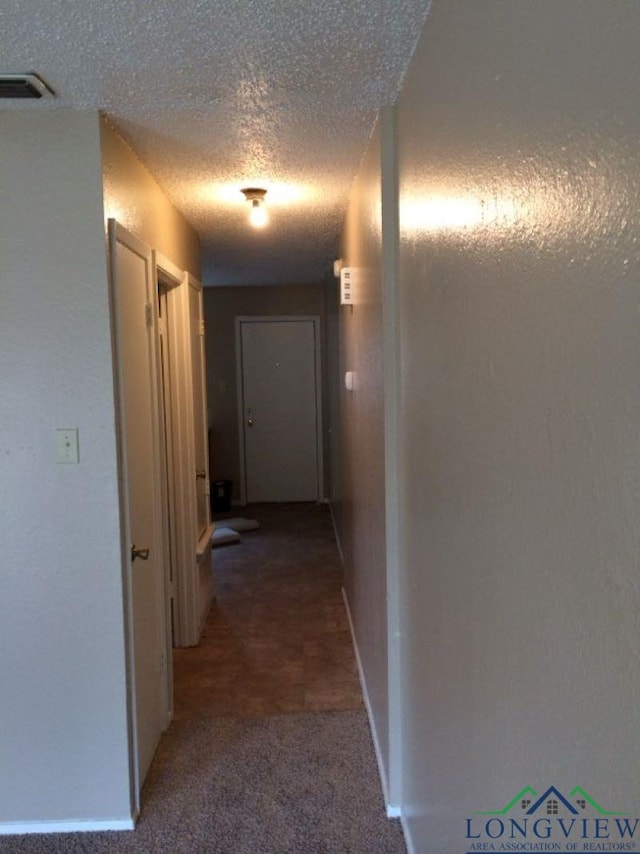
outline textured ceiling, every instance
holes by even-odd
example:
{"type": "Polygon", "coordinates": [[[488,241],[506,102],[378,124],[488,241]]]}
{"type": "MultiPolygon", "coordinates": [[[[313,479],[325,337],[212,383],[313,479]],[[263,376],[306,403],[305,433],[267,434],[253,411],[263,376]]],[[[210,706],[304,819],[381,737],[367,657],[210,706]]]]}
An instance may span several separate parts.
{"type": "Polygon", "coordinates": [[[349,191],[379,107],[394,100],[429,7],[428,0],[135,0],[1,0],[0,31],[2,71],[37,71],[58,94],[56,100],[38,103],[1,102],[1,108],[48,109],[59,107],[94,107],[103,110],[200,235],[203,252],[203,277],[205,284],[261,284],[321,281],[335,254],[349,191]],[[261,232],[247,225],[248,206],[238,190],[246,185],[266,186],[271,224],[261,232]]]}

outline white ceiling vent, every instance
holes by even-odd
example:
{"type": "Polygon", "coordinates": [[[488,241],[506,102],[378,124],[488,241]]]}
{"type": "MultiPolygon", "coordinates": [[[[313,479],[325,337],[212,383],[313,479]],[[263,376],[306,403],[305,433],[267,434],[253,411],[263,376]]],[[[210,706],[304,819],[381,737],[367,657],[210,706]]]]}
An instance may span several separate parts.
{"type": "Polygon", "coordinates": [[[54,93],[38,75],[32,73],[22,74],[7,74],[0,72],[0,99],[30,99],[34,100],[54,97],[54,93]]]}

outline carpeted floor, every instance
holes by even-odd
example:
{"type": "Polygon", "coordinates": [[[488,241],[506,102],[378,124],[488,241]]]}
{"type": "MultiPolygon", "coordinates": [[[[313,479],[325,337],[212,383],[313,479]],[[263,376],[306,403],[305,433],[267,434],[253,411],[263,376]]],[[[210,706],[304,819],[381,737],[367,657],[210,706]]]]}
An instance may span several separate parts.
{"type": "Polygon", "coordinates": [[[369,725],[362,704],[340,590],[341,572],[327,508],[314,505],[264,506],[255,509],[263,527],[246,535],[242,545],[216,551],[214,562],[218,599],[209,619],[200,648],[175,651],[176,717],[163,737],[142,792],[142,813],[135,832],[59,834],[0,837],[0,854],[133,852],[143,854],[405,854],[400,822],[386,818],[369,725]]]}
{"type": "Polygon", "coordinates": [[[328,507],[314,504],[250,505],[244,514],[260,521],[260,529],[242,534],[242,544],[217,548],[213,555],[216,599],[206,623],[199,647],[174,650],[175,720],[206,716],[267,716],[290,712],[330,711],[363,709],[362,696],[342,593],[343,575],[328,507]]]}
{"type": "Polygon", "coordinates": [[[265,718],[210,718],[174,723],[164,738],[144,789],[143,811],[135,833],[123,832],[0,838],[0,851],[18,854],[127,852],[186,854],[380,854],[403,854],[405,848],[399,824],[386,818],[366,715],[361,710],[283,715],[265,718]]]}

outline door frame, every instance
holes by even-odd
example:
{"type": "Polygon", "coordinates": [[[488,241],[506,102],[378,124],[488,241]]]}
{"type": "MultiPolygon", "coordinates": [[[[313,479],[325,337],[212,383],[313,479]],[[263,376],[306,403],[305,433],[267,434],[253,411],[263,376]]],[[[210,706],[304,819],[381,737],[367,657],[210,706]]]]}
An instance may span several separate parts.
{"type": "MultiPolygon", "coordinates": [[[[178,345],[175,334],[174,321],[176,292],[183,282],[184,272],[160,253],[153,249],[156,290],[163,289],[166,299],[166,313],[159,324],[159,334],[163,339],[164,366],[160,364],[162,354],[159,349],[159,380],[163,382],[164,427],[164,446],[166,462],[168,540],[165,579],[167,614],[168,657],[172,661],[172,648],[175,643],[175,637],[172,644],[172,622],[174,634],[180,634],[179,604],[180,600],[180,573],[181,563],[179,551],[180,533],[182,521],[179,517],[178,487],[179,465],[176,460],[180,452],[180,444],[177,429],[177,407],[176,400],[179,390],[180,378],[176,369],[175,349],[178,345]],[[168,380],[163,373],[163,366],[169,372],[168,380]]],[[[171,694],[173,698],[173,667],[169,671],[171,694]]]]}
{"type": "MultiPolygon", "coordinates": [[[[156,280],[167,289],[167,313],[165,333],[169,344],[168,360],[172,384],[172,398],[169,404],[172,435],[169,440],[174,464],[168,479],[174,494],[172,506],[171,526],[175,563],[173,569],[174,632],[173,643],[175,647],[194,646],[198,644],[213,596],[212,576],[209,590],[203,591],[200,575],[207,572],[212,532],[211,520],[200,537],[195,520],[197,516],[196,499],[193,487],[195,476],[195,455],[191,336],[194,332],[191,328],[189,300],[191,292],[195,291],[202,299],[202,286],[195,277],[179,268],[163,255],[154,251],[156,280]]],[[[205,455],[207,451],[206,436],[206,419],[202,426],[205,439],[205,455]]],[[[167,567],[167,590],[171,589],[169,571],[167,567]]],[[[199,330],[199,341],[203,342],[204,328],[199,330]]],[[[204,386],[198,392],[207,395],[204,386]]],[[[205,354],[203,346],[200,342],[201,354],[205,354]]],[[[208,489],[208,463],[206,490],[208,489]]],[[[206,395],[204,405],[206,414],[206,395]]]]}
{"type": "Polygon", "coordinates": [[[198,645],[214,596],[213,574],[211,568],[211,541],[214,529],[211,523],[208,436],[207,379],[204,317],[203,284],[189,272],[185,272],[182,290],[184,329],[184,357],[188,372],[185,386],[188,390],[190,429],[188,442],[190,473],[192,479],[197,478],[195,429],[202,430],[201,439],[204,457],[203,461],[205,505],[205,527],[203,531],[199,526],[198,519],[197,495],[194,489],[189,490],[191,520],[191,555],[195,557],[195,565],[189,575],[189,594],[192,605],[189,615],[189,633],[184,639],[186,645],[198,645]],[[195,293],[198,306],[198,329],[194,334],[190,302],[195,293]],[[202,399],[202,418],[200,424],[196,424],[194,398],[197,394],[202,399]],[[195,386],[193,365],[194,355],[200,362],[200,387],[195,386]],[[193,335],[197,338],[197,354],[193,352],[193,335]]]}
{"type": "MultiPolygon", "coordinates": [[[[147,294],[148,318],[151,333],[149,337],[152,405],[155,415],[152,432],[153,478],[153,513],[154,541],[151,545],[158,555],[160,570],[166,580],[167,546],[166,476],[163,451],[162,390],[158,369],[157,323],[156,273],[152,249],[111,217],[108,221],[108,255],[111,284],[109,289],[111,316],[111,328],[114,369],[114,389],[119,480],[121,548],[126,659],[127,701],[131,803],[134,817],[139,814],[142,783],[139,764],[136,692],[132,564],[130,552],[131,536],[129,505],[128,474],[126,459],[126,417],[122,376],[123,359],[120,334],[118,330],[119,310],[114,282],[115,270],[111,267],[119,242],[143,259],[148,266],[149,286],[152,292],[147,294]]],[[[161,656],[163,671],[164,729],[169,724],[172,714],[172,695],[170,687],[171,653],[169,629],[166,620],[167,609],[166,588],[163,582],[163,606],[159,614],[161,631],[164,635],[161,656]]]]}
{"type": "Polygon", "coordinates": [[[322,364],[320,315],[242,315],[235,318],[236,353],[236,379],[239,446],[240,496],[240,505],[246,505],[246,451],[245,447],[246,437],[244,413],[244,380],[242,358],[242,323],[261,322],[312,322],[314,326],[316,422],[316,459],[318,492],[316,501],[323,504],[325,500],[324,469],[324,447],[322,392],[322,364]]]}

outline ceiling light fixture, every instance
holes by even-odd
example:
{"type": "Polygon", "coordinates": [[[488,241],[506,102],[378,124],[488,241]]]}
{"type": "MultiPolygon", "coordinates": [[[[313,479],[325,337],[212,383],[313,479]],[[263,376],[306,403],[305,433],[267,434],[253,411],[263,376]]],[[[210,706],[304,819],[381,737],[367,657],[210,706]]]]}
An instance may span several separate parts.
{"type": "Polygon", "coordinates": [[[246,200],[250,202],[251,206],[249,217],[249,221],[254,228],[263,228],[268,222],[268,215],[264,207],[264,201],[267,190],[259,188],[245,188],[240,191],[244,194],[246,200]]]}

